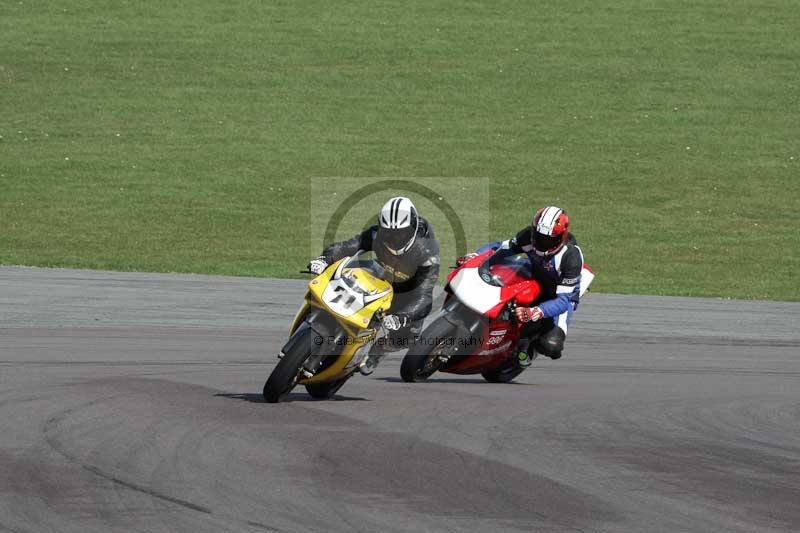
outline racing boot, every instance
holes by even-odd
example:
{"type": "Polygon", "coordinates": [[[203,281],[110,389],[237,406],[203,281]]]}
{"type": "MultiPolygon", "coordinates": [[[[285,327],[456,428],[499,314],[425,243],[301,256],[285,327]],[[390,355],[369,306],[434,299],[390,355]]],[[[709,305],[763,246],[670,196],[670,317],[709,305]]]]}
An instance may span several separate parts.
{"type": "Polygon", "coordinates": [[[363,375],[367,376],[372,374],[382,358],[387,354],[383,353],[378,353],[370,352],[363,362],[359,366],[359,372],[363,375]]]}
{"type": "MultiPolygon", "coordinates": [[[[377,342],[371,347],[367,356],[359,365],[359,372],[363,375],[367,376],[373,373],[381,359],[390,351],[384,342],[377,342]]],[[[379,339],[380,341],[385,339],[379,339]]]]}
{"type": "Polygon", "coordinates": [[[530,339],[520,339],[517,346],[517,359],[518,363],[521,368],[526,368],[530,367],[533,361],[538,355],[535,349],[531,344],[530,339]]]}

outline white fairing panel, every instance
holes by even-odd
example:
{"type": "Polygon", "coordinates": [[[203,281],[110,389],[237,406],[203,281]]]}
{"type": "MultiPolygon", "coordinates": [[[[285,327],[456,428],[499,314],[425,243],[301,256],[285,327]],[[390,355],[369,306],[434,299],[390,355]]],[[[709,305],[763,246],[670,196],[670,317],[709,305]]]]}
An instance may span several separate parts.
{"type": "Polygon", "coordinates": [[[587,291],[595,276],[591,271],[584,267],[581,272],[580,293],[580,297],[582,297],[586,291],[587,291]]]}
{"type": "Polygon", "coordinates": [[[351,316],[365,307],[364,296],[347,286],[342,279],[331,279],[328,286],[324,290],[322,297],[326,305],[334,312],[344,317],[351,316]]]}
{"type": "Polygon", "coordinates": [[[480,277],[478,273],[478,268],[464,268],[457,273],[450,283],[451,288],[460,301],[470,308],[482,314],[494,307],[501,302],[501,288],[487,284],[480,277]]]}

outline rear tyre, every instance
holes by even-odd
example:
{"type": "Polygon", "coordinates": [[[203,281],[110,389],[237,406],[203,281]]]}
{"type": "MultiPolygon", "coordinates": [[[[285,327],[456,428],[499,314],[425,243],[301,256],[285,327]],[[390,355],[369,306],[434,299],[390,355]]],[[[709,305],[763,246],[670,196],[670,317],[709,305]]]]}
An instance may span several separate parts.
{"type": "Polygon", "coordinates": [[[287,395],[294,387],[303,364],[310,356],[312,352],[312,337],[315,333],[309,327],[295,333],[303,336],[293,343],[291,349],[281,358],[264,385],[263,396],[267,403],[277,403],[287,395]]]}
{"type": "Polygon", "coordinates": [[[305,387],[309,395],[316,399],[329,399],[339,390],[350,377],[349,375],[347,377],[328,382],[305,385],[305,387]]]}
{"type": "Polygon", "coordinates": [[[525,368],[521,367],[518,362],[514,360],[509,364],[507,363],[496,369],[482,372],[481,374],[486,381],[490,383],[509,383],[525,370],[525,368]]]}
{"type": "Polygon", "coordinates": [[[448,353],[454,349],[455,344],[453,335],[455,331],[455,326],[442,317],[432,323],[419,337],[425,341],[418,343],[411,347],[401,363],[401,378],[406,382],[423,382],[439,369],[441,363],[437,360],[439,356],[448,353]]]}

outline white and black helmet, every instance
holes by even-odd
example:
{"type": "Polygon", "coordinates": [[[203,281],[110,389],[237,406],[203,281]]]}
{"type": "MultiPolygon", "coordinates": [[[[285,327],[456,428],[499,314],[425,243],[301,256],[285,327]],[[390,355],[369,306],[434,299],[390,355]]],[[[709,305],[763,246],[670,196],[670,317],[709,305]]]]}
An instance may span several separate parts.
{"type": "Polygon", "coordinates": [[[380,212],[379,219],[378,240],[383,243],[389,252],[395,255],[400,255],[408,251],[414,243],[417,233],[419,222],[417,211],[411,200],[405,197],[395,197],[386,202],[380,212]]]}

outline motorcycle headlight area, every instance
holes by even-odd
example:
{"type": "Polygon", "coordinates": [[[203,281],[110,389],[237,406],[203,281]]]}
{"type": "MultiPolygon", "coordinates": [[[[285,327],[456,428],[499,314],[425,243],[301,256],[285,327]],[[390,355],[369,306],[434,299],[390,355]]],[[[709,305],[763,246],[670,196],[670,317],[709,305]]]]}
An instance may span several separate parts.
{"type": "Polygon", "coordinates": [[[357,279],[351,270],[347,269],[342,272],[341,278],[345,285],[350,289],[355,292],[364,296],[369,296],[377,293],[377,290],[370,290],[360,285],[357,279]]]}
{"type": "Polygon", "coordinates": [[[367,289],[361,285],[353,272],[349,270],[344,269],[335,277],[330,282],[323,292],[322,299],[329,308],[336,313],[342,316],[349,317],[356,313],[370,303],[383,295],[380,291],[367,289]]]}

